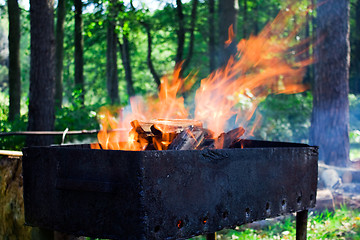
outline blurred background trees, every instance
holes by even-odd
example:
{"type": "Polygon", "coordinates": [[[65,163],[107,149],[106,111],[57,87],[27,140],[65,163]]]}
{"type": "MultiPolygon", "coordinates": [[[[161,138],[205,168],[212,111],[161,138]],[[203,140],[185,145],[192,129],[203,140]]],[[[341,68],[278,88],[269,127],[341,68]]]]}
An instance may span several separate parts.
{"type": "MultiPolygon", "coordinates": [[[[141,1],[137,0],[122,1],[74,0],[59,0],[53,10],[53,18],[46,23],[55,29],[53,34],[54,46],[54,108],[48,98],[40,103],[55,110],[54,130],[73,129],[91,129],[98,128],[96,111],[103,105],[126,106],[130,96],[156,93],[159,85],[161,76],[172,71],[176,63],[184,61],[183,77],[193,70],[197,71],[199,81],[224,63],[235,50],[235,44],[224,48],[224,43],[228,38],[228,28],[232,24],[236,41],[257,33],[276,16],[280,9],[286,8],[284,1],[276,0],[210,0],[206,1],[196,0],[141,1]]],[[[30,11],[25,1],[9,0],[0,4],[0,132],[25,130],[28,123],[32,124],[31,115],[27,108],[33,105],[29,87],[32,81],[30,71],[30,11]],[[11,60],[17,53],[12,51],[17,41],[8,41],[15,32],[19,32],[19,60],[11,60]],[[9,27],[14,21],[17,11],[20,18],[20,29],[9,27]],[[19,62],[19,68],[13,67],[12,62],[19,62]],[[14,77],[17,71],[19,77],[14,77]],[[17,80],[19,85],[13,85],[17,80]]],[[[257,111],[263,115],[263,123],[254,133],[254,138],[270,140],[303,142],[308,143],[312,109],[313,92],[310,90],[302,94],[271,96],[261,103],[257,111]]],[[[350,27],[351,61],[349,77],[350,103],[349,128],[352,158],[356,158],[360,143],[360,101],[357,96],[360,92],[360,8],[360,0],[351,0],[349,18],[350,27]]],[[[309,11],[304,26],[294,40],[299,42],[307,38],[314,38],[317,26],[316,11],[309,11]]],[[[0,138],[0,149],[20,149],[23,145],[24,139],[20,137],[0,138]]],[[[314,84],[314,68],[309,66],[304,82],[314,84]]],[[[310,0],[297,1],[298,11],[306,11],[306,7],[314,3],[310,0]]],[[[295,16],[290,22],[293,28],[303,20],[295,16]]],[[[39,61],[41,68],[50,63],[49,57],[39,61]]],[[[80,140],[84,137],[68,137],[70,141],[80,140]]],[[[188,93],[186,102],[191,102],[193,95],[188,93]]],[[[45,92],[45,86],[37,86],[40,92],[45,92]]],[[[307,55],[311,55],[315,52],[310,48],[307,55]]],[[[197,81],[193,90],[199,85],[197,81]]]]}

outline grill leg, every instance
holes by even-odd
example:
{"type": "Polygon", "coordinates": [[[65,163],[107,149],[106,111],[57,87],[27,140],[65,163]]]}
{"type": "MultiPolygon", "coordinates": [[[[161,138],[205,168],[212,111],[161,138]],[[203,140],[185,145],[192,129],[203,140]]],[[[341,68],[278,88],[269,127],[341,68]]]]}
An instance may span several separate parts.
{"type": "Polygon", "coordinates": [[[308,214],[308,210],[302,210],[304,211],[297,212],[296,217],[296,240],[306,240],[307,238],[307,226],[308,214]]]}
{"type": "Polygon", "coordinates": [[[216,238],[216,233],[210,233],[206,234],[206,240],[215,240],[216,238]]]}
{"type": "Polygon", "coordinates": [[[34,240],[54,240],[54,231],[41,228],[33,227],[31,230],[31,239],[34,240]]]}

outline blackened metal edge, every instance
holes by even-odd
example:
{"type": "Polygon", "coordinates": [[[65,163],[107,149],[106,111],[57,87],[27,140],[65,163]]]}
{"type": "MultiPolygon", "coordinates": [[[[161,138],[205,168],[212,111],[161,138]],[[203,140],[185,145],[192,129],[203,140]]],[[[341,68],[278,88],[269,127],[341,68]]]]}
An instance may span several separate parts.
{"type": "MultiPolygon", "coordinates": [[[[149,151],[137,152],[102,150],[89,150],[87,145],[82,145],[80,150],[78,146],[54,147],[45,147],[24,149],[25,168],[35,167],[35,172],[45,171],[50,183],[47,190],[51,197],[46,199],[46,194],[36,192],[40,195],[35,199],[45,206],[40,206],[29,199],[28,184],[32,182],[30,171],[24,171],[24,197],[26,222],[31,225],[38,226],[79,235],[117,239],[181,239],[234,226],[283,214],[300,211],[315,206],[316,200],[317,172],[317,148],[308,146],[284,147],[276,149],[270,148],[229,149],[198,151],[149,151]],[[65,157],[84,157],[81,153],[94,155],[105,160],[115,158],[112,162],[119,161],[119,158],[129,163],[124,155],[129,156],[136,162],[139,200],[138,208],[134,210],[140,219],[136,228],[141,233],[135,238],[129,234],[125,236],[107,232],[96,226],[96,214],[93,214],[94,218],[93,228],[97,228],[95,232],[84,228],[76,230],[67,228],[60,219],[57,223],[45,221],[39,221],[44,215],[39,216],[37,210],[46,208],[50,217],[54,217],[53,211],[62,211],[58,207],[51,203],[53,197],[51,192],[56,188],[56,179],[51,178],[51,174],[59,178],[59,169],[65,169],[50,159],[65,157]],[[222,202],[222,206],[216,206],[216,202],[208,203],[211,209],[199,211],[196,205],[200,200],[192,198],[190,194],[198,194],[185,191],[191,182],[185,182],[190,178],[186,175],[192,172],[198,175],[204,174],[205,179],[214,176],[222,181],[226,178],[226,174],[217,174],[218,169],[232,171],[231,164],[241,161],[232,158],[238,153],[242,156],[250,157],[254,161],[259,158],[270,166],[275,164],[265,161],[276,153],[293,159],[301,155],[301,161],[305,161],[305,166],[311,168],[311,182],[306,183],[312,187],[313,200],[307,200],[295,205],[287,203],[281,211],[281,198],[270,202],[270,208],[275,211],[266,212],[266,202],[261,202],[264,197],[251,194],[245,198],[239,199],[242,206],[236,207],[231,211],[226,212],[225,207],[239,204],[233,196],[228,196],[233,201],[222,202]],[[180,195],[182,190],[189,195],[189,199],[179,196],[175,199],[188,200],[189,204],[193,204],[194,214],[185,214],[186,211],[177,211],[166,205],[166,192],[180,195]],[[253,198],[258,204],[258,209],[253,209],[249,200],[253,198]],[[178,220],[184,220],[184,226],[178,230],[177,226],[178,220]],[[168,220],[163,220],[169,212],[176,218],[168,220]],[[166,174],[166,169],[172,169],[174,173],[166,174]],[[172,180],[177,170],[181,173],[177,177],[172,180]],[[200,225],[198,224],[207,218],[207,223],[200,225]],[[208,169],[205,171],[198,171],[195,169],[208,169]],[[37,166],[42,160],[45,164],[37,166]],[[161,222],[165,224],[164,231],[161,222]],[[54,168],[49,162],[57,166],[54,168]],[[169,185],[174,182],[176,186],[169,185]],[[71,153],[78,152],[75,156],[71,153]],[[64,149],[67,154],[63,155],[64,149]],[[166,228],[167,224],[171,228],[166,228]],[[181,189],[182,185],[185,190],[181,189]]],[[[221,185],[216,186],[206,185],[207,195],[216,198],[223,196],[216,191],[231,191],[232,186],[221,185]],[[214,190],[209,188],[214,186],[214,190]]],[[[85,192],[89,197],[86,201],[93,201],[98,196],[89,194],[89,188],[85,188],[85,192]]],[[[101,191],[111,200],[111,188],[101,191]],[[108,194],[105,190],[109,190],[108,194]]],[[[76,189],[65,189],[66,194],[76,195],[76,189]]],[[[292,197],[289,202],[296,201],[297,194],[304,194],[300,192],[295,194],[289,193],[292,197]]],[[[60,177],[73,177],[64,172],[60,171],[60,177]]],[[[112,182],[105,179],[100,182],[112,182]]],[[[259,166],[262,171],[267,168],[259,166]]],[[[55,191],[65,191],[59,188],[55,191]]],[[[85,160],[91,160],[96,158],[87,159],[85,155],[85,160]]],[[[246,167],[246,160],[242,163],[246,167]]],[[[302,173],[308,169],[301,169],[302,173]]],[[[79,188],[83,187],[80,181],[79,188]]],[[[75,225],[69,222],[70,227],[75,225]]],[[[239,188],[241,185],[233,185],[239,188]]],[[[258,187],[261,187],[261,180],[258,187]]],[[[250,163],[250,167],[255,168],[250,163]]],[[[258,190],[252,186],[253,190],[258,190]]],[[[75,219],[65,219],[75,221],[75,219]]]]}

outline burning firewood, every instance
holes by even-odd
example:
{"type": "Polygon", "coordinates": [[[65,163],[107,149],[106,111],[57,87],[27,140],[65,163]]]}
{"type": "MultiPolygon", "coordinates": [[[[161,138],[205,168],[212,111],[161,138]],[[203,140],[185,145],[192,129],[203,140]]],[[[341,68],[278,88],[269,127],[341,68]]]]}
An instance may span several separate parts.
{"type": "Polygon", "coordinates": [[[196,149],[200,150],[208,147],[213,144],[213,140],[212,138],[213,134],[210,130],[202,128],[194,127],[191,126],[180,133],[177,136],[171,143],[168,148],[170,150],[192,150],[196,149]]]}
{"type": "Polygon", "coordinates": [[[214,140],[214,148],[219,149],[224,148],[228,148],[235,142],[245,133],[245,129],[241,127],[240,127],[229,131],[230,132],[220,134],[218,138],[214,140]]]}
{"type": "Polygon", "coordinates": [[[194,126],[198,127],[202,127],[202,123],[198,121],[187,119],[173,119],[169,120],[161,119],[151,121],[147,122],[140,122],[136,121],[137,125],[132,124],[133,128],[138,128],[137,133],[139,134],[139,138],[145,138],[148,143],[146,150],[167,150],[169,146],[178,135],[180,133],[189,128],[194,126]]]}
{"type": "Polygon", "coordinates": [[[136,120],[135,120],[131,122],[132,129],[129,134],[131,136],[133,136],[134,141],[138,142],[141,146],[142,150],[146,148],[148,144],[152,142],[151,136],[146,132],[144,130],[141,126],[139,122],[136,120]]]}
{"type": "Polygon", "coordinates": [[[155,125],[152,125],[150,128],[152,133],[154,134],[152,141],[153,145],[156,150],[167,150],[169,145],[175,139],[178,134],[179,133],[173,132],[164,132],[157,128],[159,128],[159,127],[155,125]]]}
{"type": "Polygon", "coordinates": [[[220,136],[214,139],[214,134],[211,130],[203,128],[201,122],[186,119],[182,120],[157,120],[149,122],[139,122],[137,119],[131,122],[132,129],[129,135],[133,137],[134,142],[140,145],[141,149],[148,150],[200,150],[209,148],[212,149],[228,148],[242,136],[245,132],[244,128],[240,127],[219,135],[220,136]]]}

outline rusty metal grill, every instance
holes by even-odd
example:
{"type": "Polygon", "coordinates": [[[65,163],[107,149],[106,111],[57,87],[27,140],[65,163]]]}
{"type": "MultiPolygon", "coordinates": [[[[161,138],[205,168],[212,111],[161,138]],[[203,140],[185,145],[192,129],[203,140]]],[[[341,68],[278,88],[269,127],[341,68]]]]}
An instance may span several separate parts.
{"type": "Polygon", "coordinates": [[[46,228],[77,235],[115,239],[180,239],[213,232],[258,220],[306,210],[315,206],[316,198],[318,149],[304,144],[242,140],[232,149],[209,150],[161,151],[119,151],[90,149],[90,145],[77,145],[24,148],[23,163],[25,218],[28,225],[46,228]]]}

